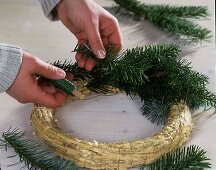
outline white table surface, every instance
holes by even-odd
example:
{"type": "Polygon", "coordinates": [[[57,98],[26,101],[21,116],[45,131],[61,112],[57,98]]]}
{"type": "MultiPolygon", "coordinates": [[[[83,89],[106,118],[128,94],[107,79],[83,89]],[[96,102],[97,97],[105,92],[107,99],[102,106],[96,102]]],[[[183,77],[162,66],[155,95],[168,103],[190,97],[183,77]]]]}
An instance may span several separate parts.
{"type": "MultiPolygon", "coordinates": [[[[106,142],[138,139],[146,137],[159,130],[161,127],[151,123],[142,116],[139,110],[141,103],[137,100],[133,101],[127,96],[121,94],[114,96],[102,96],[87,100],[72,103],[67,105],[59,110],[57,115],[60,127],[75,135],[76,137],[106,142]]],[[[76,41],[72,34],[58,22],[51,23],[43,15],[39,3],[34,0],[0,0],[0,42],[19,45],[25,50],[46,61],[73,59],[75,55],[70,52],[76,46],[76,41]]],[[[178,2],[170,0],[155,0],[154,2],[185,5],[207,5],[211,15],[205,20],[196,21],[211,30],[213,35],[210,43],[205,42],[200,45],[188,47],[183,49],[182,56],[192,62],[193,68],[209,76],[209,90],[216,92],[216,57],[214,27],[215,27],[214,8],[215,5],[213,0],[192,0],[188,1],[184,0],[178,2]]],[[[172,42],[172,40],[161,31],[147,22],[143,22],[139,23],[123,17],[118,16],[124,40],[124,49],[149,44],[154,44],[162,42],[172,42]]],[[[29,121],[32,108],[32,104],[21,104],[4,93],[0,95],[0,134],[8,130],[10,126],[19,128],[27,131],[31,133],[32,129],[29,121]]],[[[211,159],[212,169],[216,169],[216,146],[215,148],[216,138],[215,130],[216,124],[216,116],[206,112],[194,120],[196,126],[191,137],[187,145],[195,144],[201,147],[207,151],[207,156],[211,159]]],[[[13,149],[6,153],[3,149],[0,158],[0,165],[2,170],[16,170],[23,166],[22,164],[10,167],[6,166],[17,162],[16,158],[12,159],[5,158],[9,155],[14,155],[13,149]]],[[[112,12],[112,1],[97,0],[97,2],[112,12]]],[[[153,1],[147,0],[144,2],[151,2],[153,1]]]]}

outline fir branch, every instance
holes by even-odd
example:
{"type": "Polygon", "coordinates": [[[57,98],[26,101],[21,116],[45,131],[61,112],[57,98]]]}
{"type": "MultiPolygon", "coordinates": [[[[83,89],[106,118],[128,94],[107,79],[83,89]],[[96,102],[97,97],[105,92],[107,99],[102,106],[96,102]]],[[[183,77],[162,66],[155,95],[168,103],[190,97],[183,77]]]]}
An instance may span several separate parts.
{"type": "Polygon", "coordinates": [[[88,58],[91,58],[98,61],[98,62],[113,58],[115,58],[119,50],[118,45],[113,44],[109,45],[109,46],[106,50],[106,55],[105,59],[98,59],[91,49],[90,46],[89,46],[86,44],[77,44],[75,48],[72,52],[76,52],[81,53],[88,58]]]}
{"type": "Polygon", "coordinates": [[[165,100],[157,101],[155,99],[144,101],[143,107],[142,105],[141,109],[143,112],[142,114],[146,117],[153,123],[161,124],[165,124],[167,120],[168,114],[169,111],[171,107],[171,103],[165,103],[165,100]]]}
{"type": "Polygon", "coordinates": [[[25,133],[17,129],[11,130],[9,129],[7,132],[3,133],[3,138],[5,139],[0,141],[0,148],[5,147],[13,147],[15,151],[19,156],[20,158],[20,162],[24,162],[26,167],[29,169],[33,170],[37,170],[41,169],[46,170],[58,170],[62,169],[67,170],[76,170],[81,169],[72,162],[68,160],[64,160],[54,153],[45,148],[43,145],[38,143],[38,141],[33,140],[25,138],[25,133]]]}
{"type": "Polygon", "coordinates": [[[90,73],[86,70],[82,68],[78,67],[77,63],[71,62],[73,61],[68,61],[66,60],[62,62],[63,61],[56,60],[58,61],[56,61],[50,64],[56,65],[55,66],[60,68],[64,70],[66,72],[70,72],[74,74],[75,76],[73,80],[89,80],[91,77],[90,73]]]}
{"type": "Polygon", "coordinates": [[[170,57],[158,57],[154,58],[154,56],[148,59],[153,60],[154,64],[154,69],[150,69],[148,73],[146,73],[149,77],[149,81],[145,85],[139,93],[143,100],[155,99],[159,101],[166,100],[165,104],[166,103],[179,102],[182,100],[188,104],[190,108],[196,108],[203,105],[208,106],[210,105],[215,108],[216,104],[216,95],[209,91],[208,91],[206,87],[208,83],[208,77],[195,71],[193,71],[190,65],[187,60],[179,59],[180,60],[170,57]],[[148,93],[145,92],[148,91],[148,93]]]}
{"type": "Polygon", "coordinates": [[[120,0],[114,0],[119,6],[118,12],[122,13],[123,14],[134,14],[139,17],[141,18],[146,16],[147,15],[149,11],[159,12],[161,14],[171,14],[179,17],[188,18],[196,18],[196,19],[200,18],[204,18],[208,16],[208,8],[205,6],[171,6],[166,4],[162,5],[158,4],[159,5],[148,4],[142,3],[142,5],[139,1],[135,0],[124,0],[126,1],[120,0]],[[121,8],[122,6],[122,10],[121,8]]]}
{"type": "Polygon", "coordinates": [[[92,90],[99,93],[104,93],[109,92],[106,85],[110,85],[118,88],[129,95],[138,94],[144,104],[142,108],[143,114],[153,122],[164,123],[170,108],[175,103],[184,101],[191,109],[200,107],[198,106],[212,107],[216,109],[216,95],[207,89],[208,77],[195,71],[193,71],[188,61],[183,59],[178,59],[180,49],[178,45],[172,44],[162,44],[160,45],[151,45],[143,47],[138,47],[126,50],[115,57],[113,57],[114,55],[107,53],[112,57],[105,59],[97,64],[90,72],[84,71],[84,69],[79,68],[74,64],[58,64],[64,69],[70,70],[79,79],[83,79],[87,80],[87,87],[92,90]],[[155,109],[157,105],[159,109],[155,109]]]}
{"type": "Polygon", "coordinates": [[[179,148],[172,152],[166,154],[157,160],[156,162],[141,168],[142,170],[146,169],[147,170],[191,170],[203,170],[207,168],[211,168],[211,164],[207,161],[211,160],[205,156],[206,152],[207,151],[205,151],[199,147],[194,145],[192,145],[188,147],[179,148]]]}
{"type": "MultiPolygon", "coordinates": [[[[90,72],[91,76],[88,77],[95,77],[89,81],[89,86],[92,90],[92,86],[94,86],[94,89],[98,88],[99,91],[101,85],[108,85],[127,84],[132,84],[135,86],[139,86],[148,81],[148,77],[144,74],[143,74],[145,70],[149,69],[149,67],[152,67],[144,60],[146,59],[139,55],[137,55],[133,58],[127,57],[126,58],[124,53],[121,54],[123,55],[117,55],[116,50],[114,46],[110,46],[107,50],[105,59],[99,61],[96,67],[90,72]]],[[[90,56],[90,57],[95,59],[96,58],[94,54],[90,50],[92,49],[86,45],[81,45],[78,47],[76,47],[74,51],[79,52],[86,56],[86,57],[90,56]]]]}
{"type": "Polygon", "coordinates": [[[162,28],[166,31],[171,33],[176,34],[180,37],[182,36],[182,38],[187,40],[191,42],[196,42],[209,39],[212,36],[208,35],[210,34],[210,30],[206,29],[208,28],[203,28],[200,26],[188,20],[174,16],[171,14],[167,15],[169,14],[159,15],[159,13],[156,17],[156,15],[149,17],[149,21],[162,28]]]}
{"type": "Polygon", "coordinates": [[[176,6],[172,7],[168,5],[148,5],[143,3],[143,4],[136,0],[113,0],[120,6],[116,13],[120,13],[122,15],[127,15],[129,16],[134,15],[136,19],[137,18],[139,19],[143,18],[148,20],[162,29],[173,34],[177,34],[180,37],[184,39],[189,40],[189,42],[196,42],[209,39],[211,37],[210,32],[211,31],[198,25],[193,23],[193,22],[186,19],[187,18],[197,18],[204,17],[208,16],[207,8],[206,7],[198,6],[197,7],[193,6],[188,6],[190,7],[184,6],[180,7],[176,6]]]}
{"type": "Polygon", "coordinates": [[[204,18],[208,16],[208,8],[205,6],[179,6],[161,5],[151,5],[147,4],[145,8],[147,8],[149,10],[160,11],[160,13],[165,14],[163,13],[168,13],[179,17],[188,18],[196,18],[196,19],[200,18],[204,18]]]}

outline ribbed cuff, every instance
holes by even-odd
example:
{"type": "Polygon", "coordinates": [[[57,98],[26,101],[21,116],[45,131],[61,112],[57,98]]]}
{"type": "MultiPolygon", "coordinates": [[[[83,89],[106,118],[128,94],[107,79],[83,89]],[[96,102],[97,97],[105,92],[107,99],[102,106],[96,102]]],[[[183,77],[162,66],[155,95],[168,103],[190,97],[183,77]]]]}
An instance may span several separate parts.
{"type": "Polygon", "coordinates": [[[56,11],[54,10],[55,6],[62,0],[39,0],[40,3],[43,11],[44,15],[52,21],[54,21],[58,20],[58,17],[56,11]]]}
{"type": "Polygon", "coordinates": [[[12,46],[4,44],[0,44],[0,93],[1,93],[7,90],[13,83],[16,78],[21,66],[23,53],[21,48],[20,47],[12,46]]]}

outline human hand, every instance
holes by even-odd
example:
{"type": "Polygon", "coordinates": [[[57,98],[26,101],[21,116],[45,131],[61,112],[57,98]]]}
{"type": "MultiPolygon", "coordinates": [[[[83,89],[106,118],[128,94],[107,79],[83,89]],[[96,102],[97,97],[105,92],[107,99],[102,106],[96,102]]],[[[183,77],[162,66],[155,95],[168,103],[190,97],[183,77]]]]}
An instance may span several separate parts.
{"type": "MultiPolygon", "coordinates": [[[[64,103],[68,96],[66,93],[61,91],[57,89],[47,81],[38,81],[38,75],[42,76],[46,78],[53,79],[57,80],[65,77],[65,72],[62,70],[56,67],[46,63],[32,55],[24,51],[23,56],[23,61],[19,72],[14,82],[11,86],[6,92],[11,96],[21,103],[28,103],[30,102],[43,105],[45,106],[54,108],[59,106],[64,103]]],[[[68,79],[72,79],[71,75],[68,79]]]]}
{"type": "MultiPolygon", "coordinates": [[[[75,35],[78,40],[78,44],[82,44],[84,43],[89,44],[94,53],[99,59],[103,59],[106,54],[106,48],[111,44],[115,44],[120,51],[122,44],[122,37],[120,31],[118,22],[116,18],[107,11],[92,0],[62,0],[57,6],[56,8],[58,16],[64,25],[75,35]]],[[[78,52],[75,57],[79,67],[85,68],[85,69],[90,71],[96,64],[96,61],[90,58],[85,57],[78,52]]]]}

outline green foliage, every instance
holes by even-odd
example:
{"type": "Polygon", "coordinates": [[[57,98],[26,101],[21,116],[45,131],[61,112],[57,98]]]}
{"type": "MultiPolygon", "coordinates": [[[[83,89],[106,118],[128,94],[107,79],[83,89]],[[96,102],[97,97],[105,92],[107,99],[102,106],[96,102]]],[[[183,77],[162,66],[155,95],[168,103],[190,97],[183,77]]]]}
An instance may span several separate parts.
{"type": "MultiPolygon", "coordinates": [[[[119,88],[129,95],[138,94],[144,103],[143,108],[143,114],[149,118],[152,122],[161,123],[163,124],[166,120],[170,107],[175,103],[183,101],[192,109],[201,106],[211,107],[216,108],[216,95],[208,90],[206,87],[208,83],[208,77],[195,71],[193,71],[188,61],[183,59],[178,59],[180,49],[178,45],[172,44],[168,45],[163,44],[159,45],[151,45],[143,47],[138,47],[131,49],[129,49],[117,55],[115,59],[112,54],[112,50],[109,49],[108,56],[100,62],[89,72],[77,67],[77,64],[55,62],[54,64],[59,67],[73,73],[77,79],[83,79],[87,80],[87,87],[96,92],[107,92],[106,85],[110,85],[119,88]]],[[[81,48],[87,48],[86,45],[79,49],[80,54],[83,49],[81,48]]],[[[84,50],[83,53],[87,56],[85,52],[84,50]]]]}
{"type": "Polygon", "coordinates": [[[205,151],[199,147],[194,145],[192,145],[188,147],[179,148],[172,152],[166,154],[160,158],[154,163],[148,165],[141,168],[142,170],[146,169],[144,170],[203,170],[207,168],[211,168],[211,164],[208,162],[206,161],[211,160],[205,156],[206,152],[207,151],[205,151]]]}
{"type": "Polygon", "coordinates": [[[79,80],[77,79],[84,80],[89,79],[91,76],[88,71],[82,68],[78,67],[78,65],[77,64],[70,61],[65,60],[64,62],[58,60],[53,63],[52,64],[57,66],[58,67],[63,69],[64,71],[74,73],[72,74],[76,75],[75,80],[79,80]]]}
{"type": "Polygon", "coordinates": [[[0,140],[0,148],[6,147],[13,147],[15,151],[19,156],[20,158],[20,162],[24,162],[27,168],[31,170],[41,170],[39,169],[46,170],[76,170],[81,169],[72,162],[61,158],[57,155],[50,151],[41,144],[39,144],[39,141],[32,140],[25,138],[25,133],[17,129],[11,130],[9,129],[7,132],[3,133],[3,136],[4,140],[0,140]]]}
{"type": "Polygon", "coordinates": [[[188,18],[199,18],[208,16],[207,8],[202,6],[172,6],[174,7],[167,5],[155,5],[140,3],[139,1],[135,0],[114,0],[119,6],[117,13],[119,13],[122,15],[133,16],[137,19],[146,19],[148,20],[155,25],[166,31],[177,35],[182,38],[187,40],[190,42],[196,42],[209,39],[211,37],[210,34],[210,30],[209,30],[198,25],[193,23],[192,21],[188,20],[188,18]]]}
{"type": "MultiPolygon", "coordinates": [[[[139,94],[144,101],[152,99],[159,101],[164,101],[164,103],[173,103],[177,102],[184,101],[188,104],[190,108],[196,108],[203,105],[209,106],[210,105],[216,108],[216,95],[208,91],[206,87],[208,83],[208,77],[204,75],[192,70],[190,63],[186,60],[177,58],[178,54],[179,53],[175,53],[173,49],[169,49],[170,47],[178,49],[178,47],[171,45],[167,45],[167,49],[171,51],[171,55],[165,51],[161,48],[155,49],[151,47],[146,47],[150,49],[149,55],[143,55],[154,66],[144,73],[149,77],[149,82],[146,82],[144,86],[140,89],[139,94]],[[159,51],[153,55],[153,51],[159,51]]],[[[146,54],[146,50],[142,52],[146,54]]]]}
{"type": "Polygon", "coordinates": [[[168,116],[168,113],[170,106],[173,103],[165,103],[165,101],[163,100],[160,101],[152,99],[153,100],[149,99],[150,100],[145,101],[141,109],[143,111],[143,115],[147,117],[152,123],[163,124],[165,124],[168,116]]]}

